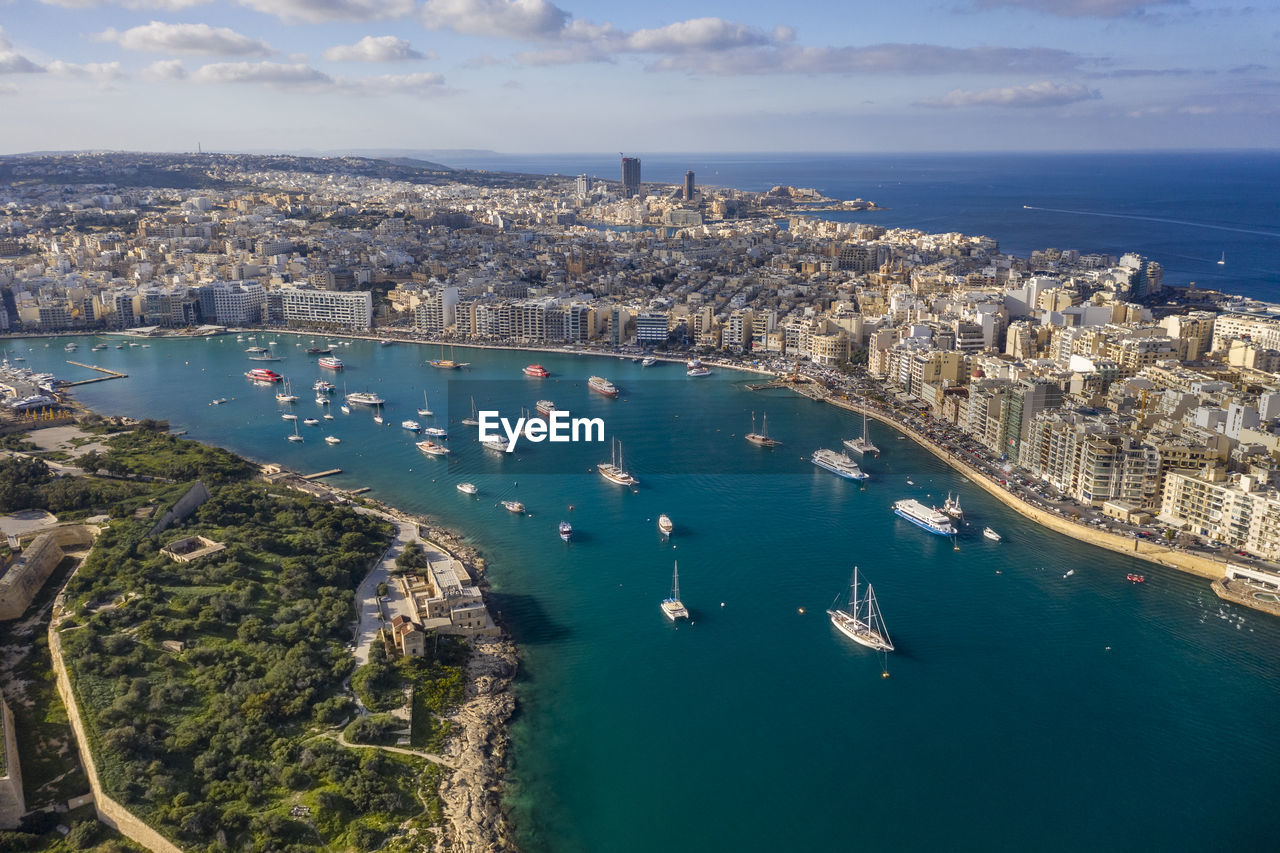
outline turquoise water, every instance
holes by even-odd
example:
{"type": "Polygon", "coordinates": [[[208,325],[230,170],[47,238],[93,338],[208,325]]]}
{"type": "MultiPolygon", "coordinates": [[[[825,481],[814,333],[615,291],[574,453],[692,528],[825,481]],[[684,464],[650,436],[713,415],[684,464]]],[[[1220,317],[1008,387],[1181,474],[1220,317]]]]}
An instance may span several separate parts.
{"type": "MultiPolygon", "coordinates": [[[[863,487],[816,469],[800,458],[858,432],[855,416],[781,392],[745,392],[748,375],[719,370],[706,379],[686,380],[679,364],[645,369],[626,360],[457,349],[473,367],[458,373],[431,370],[423,347],[355,342],[339,352],[351,367],[335,381],[388,397],[387,426],[377,427],[366,410],[302,432],[309,441],[293,446],[271,390],[244,381],[246,341],[155,341],[150,348],[80,352],[70,357],[128,372],[128,379],[85,386],[76,395],[98,411],[164,418],[195,437],[305,472],[342,466],[337,485],[374,487],[373,496],[464,531],[488,557],[495,601],[523,654],[509,805],[528,851],[777,851],[850,843],[866,849],[1261,849],[1280,829],[1271,794],[1280,747],[1268,728],[1280,713],[1280,620],[1219,602],[1201,580],[1076,543],[1026,523],[887,427],[869,427],[883,454],[865,465],[874,478],[863,487]],[[586,472],[608,452],[600,446],[532,446],[506,459],[484,456],[455,424],[452,461],[424,458],[397,424],[421,404],[424,389],[437,413],[474,395],[507,409],[550,396],[561,408],[604,417],[642,483],[633,493],[586,472]],[[886,660],[838,635],[823,613],[856,565],[873,582],[896,650],[886,660]],[[936,502],[957,489],[970,516],[957,550],[892,515],[891,502],[908,496],[936,502]],[[658,611],[677,558],[691,623],[671,626],[658,611]],[[770,434],[786,443],[771,453],[744,443],[752,411],[768,411],[770,434]],[[617,402],[587,393],[583,380],[599,372],[624,389],[617,402]],[[549,380],[521,379],[519,369],[534,359],[553,372],[549,380]],[[517,518],[494,505],[505,496],[523,500],[531,515],[517,518]],[[555,533],[562,517],[574,522],[576,539],[566,546],[555,533]],[[663,511],[677,524],[669,542],[655,528],[663,511]],[[463,479],[480,485],[475,499],[455,491],[463,479]],[[1006,536],[998,545],[980,537],[984,524],[1006,536]],[[1147,576],[1142,586],[1124,580],[1130,570],[1147,576]]],[[[277,335],[289,359],[272,367],[294,380],[300,418],[318,411],[309,386],[321,373],[287,334],[277,335]]],[[[85,378],[56,340],[18,341],[10,350],[65,378],[85,378]]]]}

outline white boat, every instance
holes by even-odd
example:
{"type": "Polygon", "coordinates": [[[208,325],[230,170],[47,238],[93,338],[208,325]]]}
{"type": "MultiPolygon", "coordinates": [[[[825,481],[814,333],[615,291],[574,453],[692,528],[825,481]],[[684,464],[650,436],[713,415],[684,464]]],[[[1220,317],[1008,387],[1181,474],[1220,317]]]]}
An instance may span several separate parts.
{"type": "Polygon", "coordinates": [[[335,436],[330,435],[325,438],[325,442],[332,445],[340,443],[341,439],[335,436]]]}
{"type": "Polygon", "coordinates": [[[812,455],[811,460],[813,464],[841,477],[860,481],[869,479],[869,475],[862,471],[853,459],[844,454],[828,449],[819,449],[812,455]]]}
{"type": "Polygon", "coordinates": [[[859,600],[858,587],[858,571],[855,567],[851,584],[847,609],[839,609],[838,604],[842,595],[838,595],[831,608],[827,612],[833,625],[849,638],[862,645],[880,651],[893,651],[894,647],[887,633],[870,583],[867,584],[866,596],[859,600]]]}
{"type": "Polygon", "coordinates": [[[298,415],[290,413],[283,413],[281,416],[283,420],[296,421],[298,415]]]}
{"type": "Polygon", "coordinates": [[[957,532],[953,526],[950,518],[939,510],[927,507],[913,499],[898,500],[893,505],[893,510],[896,515],[936,535],[955,536],[957,532]]]}
{"type": "Polygon", "coordinates": [[[763,414],[762,423],[762,430],[759,434],[755,430],[755,420],[753,411],[752,416],[752,431],[744,436],[749,443],[764,447],[773,447],[778,446],[780,442],[769,437],[767,431],[767,412],[763,414]]]}
{"type": "Polygon", "coordinates": [[[690,377],[703,377],[710,374],[710,370],[704,366],[699,359],[694,358],[687,361],[687,366],[686,375],[690,377]]]}
{"type": "Polygon", "coordinates": [[[366,391],[364,392],[354,392],[346,394],[344,398],[348,404],[376,407],[385,404],[385,399],[373,392],[366,391]]]}
{"type": "Polygon", "coordinates": [[[512,500],[504,500],[500,502],[504,508],[513,513],[522,514],[525,512],[525,507],[521,502],[512,500]]]}
{"type": "Polygon", "coordinates": [[[869,453],[878,455],[880,449],[868,438],[866,409],[864,405],[862,409],[863,421],[862,434],[857,438],[843,441],[843,445],[848,449],[859,454],[864,454],[869,453]]]}
{"type": "Polygon", "coordinates": [[[313,390],[319,392],[328,394],[336,391],[336,386],[332,383],[323,379],[318,379],[313,384],[313,390]]]}
{"type": "Polygon", "coordinates": [[[323,406],[328,405],[330,401],[327,397],[317,396],[315,399],[317,405],[323,406]]]}
{"type": "Polygon", "coordinates": [[[673,582],[671,595],[661,603],[661,608],[665,616],[673,622],[679,619],[689,619],[689,612],[680,599],[678,580],[678,562],[673,566],[673,582]]]}
{"type": "Polygon", "coordinates": [[[958,494],[953,497],[949,491],[947,497],[942,507],[942,512],[953,519],[959,521],[963,519],[964,512],[960,504],[958,494]]]}
{"type": "Polygon", "coordinates": [[[384,423],[384,419],[380,413],[375,414],[373,418],[374,422],[380,425],[384,423]]]}
{"type": "Polygon", "coordinates": [[[664,535],[670,535],[674,528],[672,520],[666,514],[662,514],[658,517],[657,526],[660,532],[664,535]]]}
{"type": "Polygon", "coordinates": [[[402,421],[401,425],[404,429],[416,432],[421,428],[419,422],[411,419],[407,419],[402,421]]]}
{"type": "Polygon", "coordinates": [[[561,539],[566,542],[570,541],[573,531],[571,523],[567,521],[561,521],[558,526],[558,532],[561,539]]]}
{"type": "Polygon", "coordinates": [[[335,420],[334,416],[331,413],[327,412],[322,416],[324,420],[335,420]]]}
{"type": "Polygon", "coordinates": [[[646,356],[641,362],[642,367],[650,367],[656,365],[657,361],[656,357],[650,356],[646,356]]]}
{"type": "Polygon", "coordinates": [[[1002,541],[1002,536],[998,533],[988,526],[983,528],[983,536],[986,538],[996,542],[1002,541]]]}
{"type": "Polygon", "coordinates": [[[320,423],[319,419],[315,418],[307,418],[302,421],[304,425],[312,426],[316,426],[320,423]]]}
{"type": "Polygon", "coordinates": [[[1225,265],[1225,252],[1223,252],[1221,256],[1219,261],[1216,263],[1219,265],[1225,265]]]}
{"type": "Polygon", "coordinates": [[[434,414],[429,408],[426,390],[424,393],[424,406],[417,410],[418,415],[422,417],[430,417],[434,414]]]}
{"type": "Polygon", "coordinates": [[[275,395],[277,401],[281,403],[294,403],[299,399],[298,395],[292,393],[290,383],[287,379],[283,389],[275,395]]]}
{"type": "Polygon", "coordinates": [[[495,436],[491,436],[486,439],[478,439],[483,449],[498,454],[505,454],[511,452],[508,448],[508,444],[501,437],[495,436]]]}
{"type": "Polygon", "coordinates": [[[638,484],[638,480],[622,468],[621,443],[614,438],[610,463],[599,463],[596,467],[602,476],[611,482],[622,485],[630,486],[638,484]]]}
{"type": "Polygon", "coordinates": [[[479,426],[479,421],[474,396],[471,399],[471,416],[468,418],[464,418],[460,421],[463,425],[474,426],[479,426]]]}
{"type": "Polygon", "coordinates": [[[535,405],[537,413],[545,417],[549,418],[551,414],[556,408],[554,402],[549,400],[539,400],[535,405]]]}
{"type": "Polygon", "coordinates": [[[447,436],[447,429],[442,427],[436,427],[428,427],[422,430],[425,435],[429,435],[439,437],[447,436]]]}
{"type": "Polygon", "coordinates": [[[478,489],[473,483],[467,482],[457,484],[457,490],[469,495],[475,495],[478,493],[478,489]]]}
{"type": "Polygon", "coordinates": [[[426,440],[415,443],[419,450],[429,455],[438,456],[448,455],[451,451],[443,445],[429,440],[426,440]]]}
{"type": "Polygon", "coordinates": [[[597,376],[591,376],[588,381],[588,388],[591,390],[606,396],[615,398],[619,396],[620,391],[610,380],[597,376]]]}
{"type": "Polygon", "coordinates": [[[344,403],[340,407],[341,412],[345,414],[350,414],[351,410],[349,406],[344,403]]]}
{"type": "Polygon", "coordinates": [[[219,398],[211,401],[210,405],[220,405],[225,403],[228,401],[225,397],[223,398],[219,398]]]}
{"type": "Polygon", "coordinates": [[[297,424],[295,415],[294,420],[294,424],[295,430],[293,435],[287,436],[288,440],[292,442],[299,443],[304,442],[304,438],[298,433],[297,424]]]}

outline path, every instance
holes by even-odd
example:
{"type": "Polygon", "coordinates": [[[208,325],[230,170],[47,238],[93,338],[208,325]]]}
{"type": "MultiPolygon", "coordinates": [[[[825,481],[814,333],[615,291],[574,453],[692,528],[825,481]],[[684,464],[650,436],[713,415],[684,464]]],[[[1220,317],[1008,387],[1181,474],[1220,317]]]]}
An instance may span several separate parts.
{"type": "Polygon", "coordinates": [[[353,749],[375,749],[423,758],[436,764],[456,770],[457,766],[441,756],[424,751],[392,746],[357,744],[348,741],[342,731],[337,733],[327,733],[322,736],[336,739],[341,746],[353,749]]]}

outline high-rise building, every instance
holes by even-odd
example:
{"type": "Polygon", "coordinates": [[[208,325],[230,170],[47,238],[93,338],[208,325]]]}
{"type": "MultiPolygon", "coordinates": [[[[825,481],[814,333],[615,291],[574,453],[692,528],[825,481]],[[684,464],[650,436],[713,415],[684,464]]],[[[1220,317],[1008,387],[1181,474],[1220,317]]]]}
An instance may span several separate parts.
{"type": "Polygon", "coordinates": [[[640,195],[641,173],[641,161],[637,158],[624,156],[621,161],[622,179],[622,194],[625,199],[640,195]]]}
{"type": "Polygon", "coordinates": [[[576,180],[576,195],[578,199],[585,200],[589,194],[589,189],[588,178],[586,174],[579,174],[576,180]]]}
{"type": "Polygon", "coordinates": [[[695,190],[695,176],[693,170],[686,171],[684,185],[684,199],[687,201],[693,201],[695,190]]]}

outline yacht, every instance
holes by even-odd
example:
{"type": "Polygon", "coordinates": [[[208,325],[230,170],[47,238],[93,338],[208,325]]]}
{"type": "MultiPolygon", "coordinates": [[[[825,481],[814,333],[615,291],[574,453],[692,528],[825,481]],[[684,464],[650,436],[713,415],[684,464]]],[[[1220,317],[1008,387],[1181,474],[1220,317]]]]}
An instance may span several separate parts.
{"type": "Polygon", "coordinates": [[[744,436],[748,442],[758,446],[771,448],[778,446],[781,442],[769,437],[767,431],[767,412],[763,415],[762,422],[762,430],[759,434],[755,430],[755,420],[753,411],[752,416],[752,431],[744,436]]]}
{"type": "Polygon", "coordinates": [[[960,504],[958,494],[953,497],[949,491],[947,497],[942,507],[942,512],[956,521],[963,521],[964,512],[960,504]]]}
{"type": "Polygon", "coordinates": [[[483,449],[499,454],[509,453],[507,442],[501,438],[496,436],[492,436],[486,439],[479,439],[480,443],[483,449]]]}
{"type": "Polygon", "coordinates": [[[74,342],[70,342],[64,346],[64,350],[68,352],[74,352],[78,350],[78,344],[74,342]]]}
{"type": "Polygon", "coordinates": [[[522,514],[525,512],[525,507],[521,502],[513,500],[504,500],[500,502],[504,508],[513,513],[522,514]]]}
{"type": "Polygon", "coordinates": [[[413,432],[417,432],[421,429],[419,422],[411,419],[402,420],[401,426],[405,429],[413,432]]]}
{"type": "Polygon", "coordinates": [[[657,361],[655,357],[651,356],[647,356],[642,359],[641,364],[642,367],[650,367],[656,365],[657,361]]]}
{"type": "Polygon", "coordinates": [[[349,406],[345,403],[339,406],[343,414],[350,414],[351,410],[349,406]]]}
{"type": "Polygon", "coordinates": [[[281,415],[282,419],[292,421],[297,421],[297,415],[292,413],[285,413],[281,415]]]}
{"type": "MultiPolygon", "coordinates": [[[[444,358],[444,346],[442,345],[441,359],[427,361],[430,366],[440,369],[459,369],[466,365],[457,362],[451,358],[444,358]]],[[[450,353],[452,356],[452,346],[450,353]]]]}
{"type": "Polygon", "coordinates": [[[330,401],[327,397],[321,396],[317,396],[315,399],[316,404],[322,406],[328,405],[330,401]]]}
{"type": "Polygon", "coordinates": [[[827,610],[832,624],[846,636],[860,644],[878,651],[893,651],[894,647],[886,631],[871,584],[867,584],[866,596],[860,600],[858,593],[858,570],[855,566],[846,610],[838,608],[842,595],[838,595],[831,608],[827,610]]]}
{"type": "Polygon", "coordinates": [[[210,405],[221,405],[229,401],[225,397],[216,399],[211,401],[210,405]]]}
{"type": "Polygon", "coordinates": [[[559,537],[566,542],[570,541],[573,531],[572,525],[567,521],[561,521],[558,526],[559,537]]]}
{"type": "Polygon", "coordinates": [[[322,416],[322,419],[327,420],[334,420],[335,418],[331,413],[327,412],[322,416]]]}
{"type": "Polygon", "coordinates": [[[373,418],[374,422],[380,425],[384,424],[385,420],[380,412],[374,414],[373,418]]]}
{"type": "Polygon", "coordinates": [[[422,430],[425,435],[440,437],[444,437],[447,436],[447,429],[442,427],[436,427],[428,427],[422,430]]]}
{"type": "Polygon", "coordinates": [[[997,532],[988,526],[983,528],[983,536],[986,538],[996,542],[1002,541],[1002,536],[997,532]]]}
{"type": "Polygon", "coordinates": [[[296,415],[294,418],[294,434],[287,436],[287,439],[292,442],[299,443],[304,443],[304,438],[298,433],[296,419],[296,415]]]}
{"type": "Polygon", "coordinates": [[[246,348],[245,352],[251,354],[258,354],[267,353],[268,351],[267,347],[251,346],[253,347],[246,348]]]}
{"type": "Polygon", "coordinates": [[[303,420],[303,425],[314,426],[319,425],[320,421],[316,418],[310,417],[303,420]]]}
{"type": "Polygon", "coordinates": [[[939,510],[927,507],[913,499],[898,500],[893,505],[893,512],[908,521],[936,535],[955,536],[957,532],[953,526],[950,518],[939,510]]]}
{"type": "Polygon", "coordinates": [[[368,406],[374,407],[384,405],[385,399],[373,392],[366,391],[364,392],[354,392],[346,394],[344,399],[349,404],[368,406]]]}
{"type": "Polygon", "coordinates": [[[538,378],[544,378],[549,376],[549,371],[539,364],[529,364],[523,370],[525,375],[538,378]]]}
{"type": "Polygon", "coordinates": [[[671,596],[661,602],[661,608],[665,616],[673,622],[679,619],[689,619],[689,612],[680,599],[678,581],[678,562],[673,566],[673,583],[671,596]]]}
{"type": "Polygon", "coordinates": [[[622,468],[621,443],[615,439],[612,446],[613,450],[610,463],[599,463],[596,468],[604,478],[614,483],[627,486],[632,486],[638,484],[638,480],[622,468]]]}
{"type": "Polygon", "coordinates": [[[340,443],[341,439],[335,436],[330,435],[324,439],[326,443],[333,445],[340,443]]]}
{"type": "Polygon", "coordinates": [[[330,394],[336,392],[336,386],[332,383],[323,379],[317,379],[313,385],[313,390],[320,393],[330,394]]]}
{"type": "Polygon", "coordinates": [[[868,438],[867,425],[867,418],[865,405],[862,410],[863,420],[862,434],[857,438],[843,441],[843,445],[849,450],[859,454],[864,454],[869,453],[878,455],[880,449],[868,438]]]}
{"type": "Polygon", "coordinates": [[[463,425],[474,426],[479,426],[479,420],[476,405],[473,396],[471,399],[471,416],[468,418],[464,418],[460,421],[463,425]]]}
{"type": "Polygon", "coordinates": [[[864,481],[869,479],[869,475],[862,471],[854,461],[845,454],[826,449],[818,449],[812,456],[811,460],[813,464],[843,478],[864,481]]]}
{"type": "Polygon", "coordinates": [[[688,361],[686,367],[687,367],[686,374],[690,377],[703,377],[710,374],[710,370],[701,363],[700,359],[694,358],[688,361]]]}
{"type": "Polygon", "coordinates": [[[657,523],[657,527],[662,534],[668,536],[673,532],[674,525],[669,516],[665,514],[661,514],[658,518],[657,523]]]}
{"type": "Polygon", "coordinates": [[[434,414],[429,408],[429,406],[426,391],[424,390],[424,406],[416,410],[420,417],[430,417],[434,414]]]}
{"type": "Polygon", "coordinates": [[[618,388],[609,380],[598,376],[589,377],[588,384],[589,389],[608,397],[617,398],[620,392],[618,388]]]}
{"type": "Polygon", "coordinates": [[[478,489],[473,483],[467,482],[457,484],[457,490],[469,495],[475,495],[478,493],[478,489]]]}
{"type": "Polygon", "coordinates": [[[294,403],[299,399],[298,395],[292,393],[288,382],[286,381],[284,389],[275,395],[277,401],[281,403],[294,403]]]}
{"type": "Polygon", "coordinates": [[[415,443],[419,450],[429,455],[436,456],[448,455],[451,451],[442,444],[437,443],[430,440],[425,440],[415,443]]]}
{"type": "Polygon", "coordinates": [[[545,417],[549,418],[556,407],[553,401],[547,400],[538,400],[535,406],[537,413],[545,417]]]}

